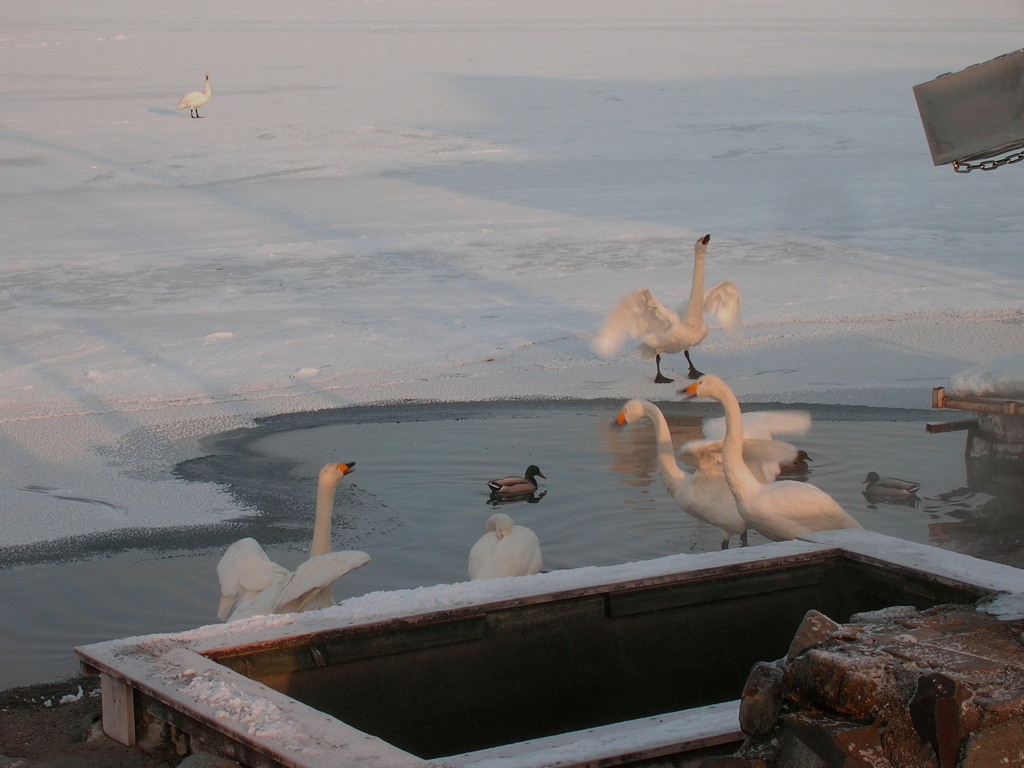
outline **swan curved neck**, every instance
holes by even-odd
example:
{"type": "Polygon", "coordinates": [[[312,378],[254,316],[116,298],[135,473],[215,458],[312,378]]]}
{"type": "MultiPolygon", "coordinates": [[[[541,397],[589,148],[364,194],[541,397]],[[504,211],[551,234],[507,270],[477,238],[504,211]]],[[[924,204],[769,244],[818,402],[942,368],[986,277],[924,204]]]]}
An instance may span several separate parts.
{"type": "Polygon", "coordinates": [[[728,484],[735,494],[752,485],[758,485],[759,481],[755,478],[743,458],[743,446],[742,417],[740,405],[731,391],[723,391],[719,399],[725,412],[726,430],[723,447],[723,470],[728,484]]]}
{"type": "Polygon", "coordinates": [[[310,551],[310,557],[329,553],[332,549],[332,540],[331,536],[333,509],[336,487],[335,483],[321,479],[318,484],[317,493],[316,509],[313,536],[310,551]]]}
{"type": "Polygon", "coordinates": [[[656,406],[644,404],[644,413],[652,423],[655,431],[658,465],[659,474],[663,483],[668,487],[676,486],[685,481],[688,476],[679,466],[677,462],[669,428],[663,413],[656,406]]]}

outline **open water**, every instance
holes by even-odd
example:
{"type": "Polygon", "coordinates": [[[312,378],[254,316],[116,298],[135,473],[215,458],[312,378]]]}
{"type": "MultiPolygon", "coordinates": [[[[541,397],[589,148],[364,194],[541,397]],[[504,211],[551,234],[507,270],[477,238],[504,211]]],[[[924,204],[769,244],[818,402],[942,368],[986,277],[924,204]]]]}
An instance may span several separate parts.
{"type": "MultiPolygon", "coordinates": [[[[72,647],[118,637],[177,631],[215,622],[219,593],[215,568],[224,547],[244,535],[257,537],[273,560],[292,569],[305,558],[312,526],[317,472],[327,462],[354,461],[357,469],[340,485],[335,504],[334,549],[365,549],[374,559],[335,584],[336,600],[372,592],[465,580],[467,554],[494,510],[485,483],[488,478],[521,472],[536,463],[546,475],[534,500],[503,504],[501,509],[539,534],[547,570],[620,563],[682,552],[695,553],[719,548],[719,531],[682,513],[663,489],[656,471],[653,430],[646,422],[615,430],[610,424],[622,402],[596,400],[394,405],[288,415],[265,420],[253,428],[209,437],[204,447],[208,454],[178,466],[175,472],[192,481],[221,483],[243,504],[259,512],[219,525],[200,528],[126,532],[4,554],[8,565],[0,573],[0,654],[7,662],[0,671],[0,689],[54,679],[77,672],[72,647]]],[[[813,457],[807,479],[833,495],[867,529],[937,546],[1000,559],[1024,539],[1021,495],[966,475],[963,432],[927,434],[926,422],[952,420],[941,412],[806,405],[815,420],[809,435],[789,439],[813,457]],[[917,499],[903,504],[871,503],[862,493],[864,476],[871,470],[921,483],[917,499]]],[[[677,445],[700,436],[701,419],[722,414],[715,403],[667,401],[662,403],[677,445]]],[[[751,531],[750,546],[768,543],[751,531]]],[[[744,404],[744,410],[779,407],[744,404]]]]}

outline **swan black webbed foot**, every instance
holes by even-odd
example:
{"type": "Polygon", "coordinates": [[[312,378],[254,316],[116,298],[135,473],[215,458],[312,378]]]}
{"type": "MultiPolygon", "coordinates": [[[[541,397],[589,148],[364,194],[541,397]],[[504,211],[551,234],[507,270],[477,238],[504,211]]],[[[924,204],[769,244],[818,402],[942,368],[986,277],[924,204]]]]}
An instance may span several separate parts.
{"type": "Polygon", "coordinates": [[[696,380],[704,376],[704,373],[696,369],[693,364],[690,358],[688,350],[684,350],[684,354],[689,365],[688,378],[692,380],[696,380]]]}
{"type": "Polygon", "coordinates": [[[670,383],[675,380],[667,377],[661,372],[660,367],[661,355],[659,354],[655,356],[656,364],[656,372],[655,383],[670,383]]]}

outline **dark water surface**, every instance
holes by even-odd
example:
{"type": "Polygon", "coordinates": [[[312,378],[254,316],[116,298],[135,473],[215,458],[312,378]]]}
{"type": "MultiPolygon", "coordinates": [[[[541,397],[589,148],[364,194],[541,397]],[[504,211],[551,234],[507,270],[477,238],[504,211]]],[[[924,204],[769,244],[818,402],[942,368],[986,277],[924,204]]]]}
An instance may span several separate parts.
{"type": "MultiPolygon", "coordinates": [[[[719,548],[719,531],[680,512],[657,477],[653,431],[646,422],[616,430],[609,424],[623,401],[541,401],[381,406],[274,417],[250,429],[209,437],[203,448],[210,454],[179,465],[177,473],[193,481],[222,483],[233,496],[260,513],[216,526],[185,530],[131,531],[6,553],[9,567],[0,572],[0,654],[8,661],[0,671],[0,688],[45,681],[76,672],[73,646],[132,635],[176,631],[215,622],[219,591],[214,568],[225,545],[245,535],[257,538],[274,560],[291,569],[305,559],[312,527],[317,472],[328,461],[355,461],[357,469],[340,485],[335,504],[334,548],[368,551],[374,560],[335,584],[335,599],[377,591],[465,580],[468,552],[493,511],[484,481],[538,464],[546,476],[536,501],[501,505],[515,521],[533,528],[541,540],[547,570],[620,563],[682,552],[695,553],[719,548]]],[[[790,439],[813,457],[808,479],[834,496],[866,529],[976,555],[979,540],[997,538],[996,547],[1018,547],[1022,535],[1020,493],[967,487],[963,433],[926,434],[925,422],[950,420],[938,412],[807,405],[815,420],[810,434],[790,439]],[[921,483],[918,502],[910,504],[871,504],[862,494],[864,476],[872,470],[921,483]]],[[[662,402],[677,444],[699,437],[702,417],[722,415],[716,403],[662,402]]],[[[750,545],[766,543],[751,532],[750,545]]],[[[744,410],[778,407],[744,404],[744,410]]]]}

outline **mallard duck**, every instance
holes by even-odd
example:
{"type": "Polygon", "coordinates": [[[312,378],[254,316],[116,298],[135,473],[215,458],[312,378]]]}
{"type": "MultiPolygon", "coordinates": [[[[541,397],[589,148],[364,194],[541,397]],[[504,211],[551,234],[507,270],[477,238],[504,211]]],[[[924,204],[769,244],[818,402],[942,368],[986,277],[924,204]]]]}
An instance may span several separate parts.
{"type": "Polygon", "coordinates": [[[801,474],[805,473],[809,470],[808,463],[814,461],[805,451],[801,449],[797,453],[793,461],[780,464],[780,474],[784,475],[791,474],[801,474]]]}
{"type": "Polygon", "coordinates": [[[881,498],[887,497],[892,498],[905,498],[915,495],[920,486],[920,483],[889,477],[881,478],[877,472],[870,471],[863,482],[865,486],[863,490],[865,495],[881,498]]]}
{"type": "Polygon", "coordinates": [[[538,538],[532,530],[520,525],[515,525],[507,514],[495,513],[489,517],[485,525],[486,533],[475,543],[470,552],[468,572],[471,580],[528,575],[540,572],[542,568],[542,554],[538,538]]]}
{"type": "Polygon", "coordinates": [[[536,465],[529,465],[525,471],[524,476],[508,476],[487,481],[487,485],[493,494],[508,495],[533,493],[537,488],[537,477],[547,479],[536,465]]]}
{"type": "Polygon", "coordinates": [[[724,473],[740,514],[748,525],[770,540],[777,541],[793,539],[802,534],[816,531],[863,527],[828,494],[812,484],[788,480],[780,480],[765,483],[758,480],[743,461],[743,426],[740,406],[733,392],[724,381],[714,375],[705,375],[681,391],[687,398],[710,397],[719,401],[725,410],[726,426],[723,453],[724,473]]]}
{"type": "Polygon", "coordinates": [[[621,299],[609,315],[592,343],[593,350],[602,357],[610,357],[619,349],[627,336],[637,339],[641,342],[637,349],[639,356],[646,360],[654,359],[656,363],[656,384],[673,382],[660,371],[661,354],[683,352],[689,365],[688,375],[690,379],[697,379],[703,374],[693,366],[689,351],[706,337],[709,329],[704,315],[708,313],[729,330],[738,329],[740,312],[740,291],[733,281],[723,280],[704,293],[704,261],[710,233],[695,242],[693,276],[688,304],[678,312],[665,306],[646,288],[639,289],[621,299]]]}

